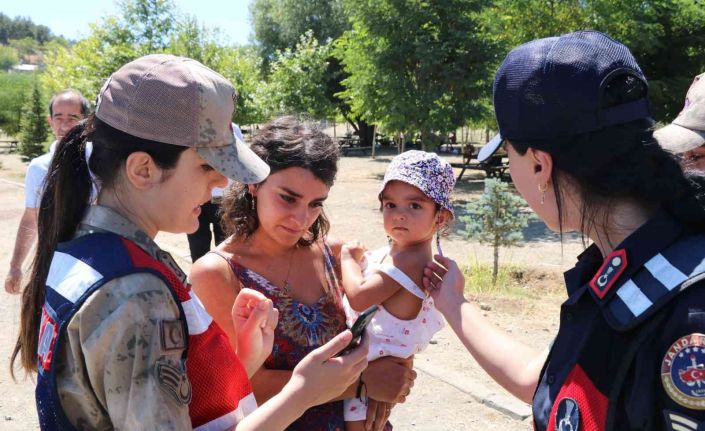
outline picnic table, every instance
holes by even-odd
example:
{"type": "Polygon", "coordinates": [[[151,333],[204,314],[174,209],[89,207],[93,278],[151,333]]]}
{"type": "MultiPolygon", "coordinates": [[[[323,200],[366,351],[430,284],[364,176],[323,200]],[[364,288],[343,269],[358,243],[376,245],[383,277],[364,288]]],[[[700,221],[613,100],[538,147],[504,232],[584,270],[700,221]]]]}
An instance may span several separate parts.
{"type": "Polygon", "coordinates": [[[11,153],[17,150],[18,144],[20,143],[16,140],[10,139],[4,139],[0,140],[0,152],[6,152],[11,153]]]}
{"type": "Polygon", "coordinates": [[[339,139],[338,143],[340,150],[343,155],[346,155],[351,152],[360,152],[364,154],[373,148],[370,146],[361,146],[360,140],[358,136],[351,135],[353,136],[346,136],[339,139]]]}
{"type": "Polygon", "coordinates": [[[459,181],[467,169],[474,170],[480,170],[484,171],[487,177],[503,179],[506,178],[506,172],[508,168],[508,161],[505,161],[503,155],[496,153],[486,160],[482,162],[477,161],[476,157],[479,151],[474,145],[470,144],[465,146],[463,149],[463,161],[460,163],[451,163],[451,167],[461,168],[461,171],[456,180],[459,181]]]}

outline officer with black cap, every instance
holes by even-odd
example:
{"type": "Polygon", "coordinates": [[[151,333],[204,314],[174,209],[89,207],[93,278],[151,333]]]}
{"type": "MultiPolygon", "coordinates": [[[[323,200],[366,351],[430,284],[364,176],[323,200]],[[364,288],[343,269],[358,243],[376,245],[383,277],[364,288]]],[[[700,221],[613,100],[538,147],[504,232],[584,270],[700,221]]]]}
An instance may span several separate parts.
{"type": "Polygon", "coordinates": [[[454,261],[439,256],[426,267],[425,285],[452,328],[481,366],[499,383],[516,396],[532,404],[536,430],[705,430],[705,245],[705,210],[699,187],[683,173],[677,159],[655,143],[647,98],[648,82],[627,47],[597,31],[582,31],[528,42],[510,52],[497,73],[494,84],[494,103],[500,134],[479,152],[479,161],[489,158],[502,144],[507,150],[513,183],[532,209],[551,229],[560,232],[578,231],[593,242],[565,275],[567,299],[562,306],[559,331],[551,347],[539,353],[489,324],[475,307],[463,298],[464,279],[454,261]]]}

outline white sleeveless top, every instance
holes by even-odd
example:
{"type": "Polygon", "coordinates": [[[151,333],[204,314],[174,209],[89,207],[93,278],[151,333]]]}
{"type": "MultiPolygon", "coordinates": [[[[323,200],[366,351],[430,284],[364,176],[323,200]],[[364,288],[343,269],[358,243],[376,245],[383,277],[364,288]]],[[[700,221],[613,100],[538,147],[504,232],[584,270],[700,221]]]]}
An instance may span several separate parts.
{"type": "MultiPolygon", "coordinates": [[[[416,317],[410,320],[402,320],[392,315],[381,305],[365,331],[370,340],[368,360],[373,360],[383,356],[390,356],[406,358],[425,349],[431,340],[434,334],[444,327],[445,323],[443,316],[435,307],[432,298],[426,295],[418,285],[400,269],[392,265],[383,262],[389,251],[388,246],[366,253],[363,263],[363,276],[368,277],[377,272],[384,273],[423,301],[421,309],[416,317]]],[[[344,298],[344,305],[349,326],[352,326],[359,313],[355,312],[349,304],[347,298],[344,298]]]]}

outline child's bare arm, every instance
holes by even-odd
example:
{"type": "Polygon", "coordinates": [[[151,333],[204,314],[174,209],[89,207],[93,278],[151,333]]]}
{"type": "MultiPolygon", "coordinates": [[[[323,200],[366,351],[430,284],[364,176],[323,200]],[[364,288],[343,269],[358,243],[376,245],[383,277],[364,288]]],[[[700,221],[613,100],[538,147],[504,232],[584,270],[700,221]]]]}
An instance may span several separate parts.
{"type": "Polygon", "coordinates": [[[352,308],[357,311],[361,311],[374,304],[380,304],[393,295],[401,288],[396,282],[379,274],[374,274],[366,278],[363,277],[361,267],[359,261],[361,258],[357,248],[345,246],[342,247],[341,256],[342,283],[348,300],[352,308]]]}

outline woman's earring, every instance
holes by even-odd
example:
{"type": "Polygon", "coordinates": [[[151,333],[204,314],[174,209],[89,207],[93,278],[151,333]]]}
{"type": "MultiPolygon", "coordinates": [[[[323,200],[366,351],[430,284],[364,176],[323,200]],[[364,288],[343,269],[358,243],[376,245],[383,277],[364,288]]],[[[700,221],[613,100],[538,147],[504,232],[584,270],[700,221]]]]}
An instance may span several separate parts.
{"type": "Polygon", "coordinates": [[[541,196],[541,200],[540,202],[542,206],[545,202],[545,195],[548,188],[548,186],[546,183],[542,185],[544,186],[539,185],[538,188],[538,190],[542,193],[541,196]]]}
{"type": "Polygon", "coordinates": [[[256,212],[256,200],[254,196],[254,195],[249,192],[247,192],[247,196],[249,196],[251,212],[256,212]]]}

